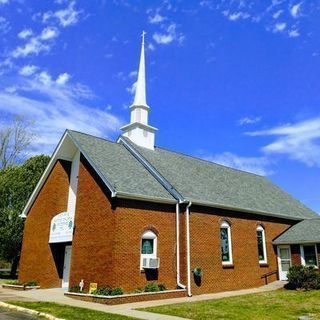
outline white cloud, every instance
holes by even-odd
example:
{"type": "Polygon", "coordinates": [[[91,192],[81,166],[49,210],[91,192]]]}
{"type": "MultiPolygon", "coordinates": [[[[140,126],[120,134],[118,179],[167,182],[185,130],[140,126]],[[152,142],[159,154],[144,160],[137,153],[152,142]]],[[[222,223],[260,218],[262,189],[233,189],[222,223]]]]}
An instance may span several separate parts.
{"type": "Polygon", "coordinates": [[[0,17],[0,33],[7,33],[10,29],[10,24],[9,22],[5,17],[1,16],[0,17]]]}
{"type": "Polygon", "coordinates": [[[9,0],[0,0],[0,5],[9,3],[9,0]]]}
{"type": "Polygon", "coordinates": [[[300,35],[300,34],[299,30],[295,29],[292,29],[291,31],[290,29],[288,33],[289,37],[293,38],[294,37],[299,37],[300,35]]]}
{"type": "Polygon", "coordinates": [[[170,42],[176,41],[180,44],[182,44],[184,40],[185,37],[184,36],[182,33],[178,33],[176,29],[177,27],[175,23],[172,23],[166,28],[165,32],[166,31],[165,33],[161,33],[157,32],[153,34],[153,38],[156,43],[158,44],[162,44],[166,45],[172,43],[170,42]]]}
{"type": "Polygon", "coordinates": [[[154,51],[155,50],[155,46],[151,43],[149,43],[147,47],[149,50],[154,51]]]}
{"type": "Polygon", "coordinates": [[[58,36],[59,33],[57,29],[53,27],[48,27],[44,29],[43,29],[41,33],[40,38],[42,40],[49,40],[54,38],[58,36]]]}
{"type": "Polygon", "coordinates": [[[29,118],[35,121],[36,139],[33,143],[31,153],[51,153],[66,128],[78,130],[99,136],[108,137],[115,135],[123,122],[104,108],[103,110],[97,107],[89,106],[83,102],[86,99],[91,99],[90,104],[93,105],[93,93],[87,88],[79,84],[68,84],[61,86],[57,84],[53,81],[48,73],[41,73],[38,78],[30,79],[24,78],[19,80],[19,84],[16,84],[16,89],[13,93],[0,88],[0,113],[3,115],[25,115],[29,118]]]}
{"type": "Polygon", "coordinates": [[[246,19],[250,17],[250,14],[249,14],[245,12],[240,12],[242,11],[237,12],[229,13],[229,11],[224,11],[223,13],[228,19],[232,21],[236,21],[240,19],[246,19]]]}
{"type": "Polygon", "coordinates": [[[20,46],[15,49],[12,53],[12,55],[14,58],[25,57],[33,54],[38,55],[40,52],[45,51],[49,51],[50,47],[49,45],[42,42],[36,37],[34,37],[30,39],[30,41],[23,46],[20,46]]]}
{"type": "Polygon", "coordinates": [[[238,124],[242,126],[243,125],[253,124],[257,123],[261,121],[261,117],[243,117],[245,118],[241,118],[238,122],[238,124]]]}
{"type": "Polygon", "coordinates": [[[33,31],[30,29],[23,29],[22,31],[18,33],[18,37],[22,39],[25,39],[33,35],[33,31]]]}
{"type": "Polygon", "coordinates": [[[253,173],[264,176],[272,174],[272,171],[268,169],[270,162],[267,158],[263,157],[244,157],[228,152],[224,152],[224,153],[211,156],[204,157],[206,160],[227,166],[233,168],[253,173]]]}
{"type": "Polygon", "coordinates": [[[156,43],[161,44],[167,44],[171,43],[174,39],[174,36],[171,34],[164,34],[156,33],[153,35],[153,39],[154,39],[156,43]]]}
{"type": "Polygon", "coordinates": [[[135,70],[136,71],[131,71],[129,74],[129,78],[133,78],[137,77],[138,72],[135,70]]]}
{"type": "Polygon", "coordinates": [[[300,15],[300,11],[302,3],[301,1],[300,3],[293,5],[290,9],[290,13],[292,16],[292,17],[296,18],[300,15]]]}
{"type": "Polygon", "coordinates": [[[28,41],[23,46],[19,46],[15,49],[12,51],[12,55],[14,58],[25,57],[29,56],[30,55],[37,55],[42,52],[51,50],[51,44],[48,43],[48,41],[53,39],[59,35],[59,33],[57,29],[53,27],[45,27],[39,35],[28,38],[28,41]]]}
{"type": "Polygon", "coordinates": [[[273,28],[273,32],[275,33],[279,32],[283,32],[285,30],[286,26],[287,26],[285,22],[278,22],[280,23],[276,23],[273,28]]]}
{"type": "Polygon", "coordinates": [[[38,68],[34,65],[26,65],[24,66],[19,70],[19,74],[25,76],[29,76],[35,73],[38,68]]]}
{"type": "Polygon", "coordinates": [[[163,15],[162,17],[159,13],[157,13],[153,16],[149,16],[148,19],[151,24],[157,24],[164,21],[166,19],[163,15]]]}
{"type": "Polygon", "coordinates": [[[279,10],[273,14],[273,18],[276,19],[278,19],[283,12],[283,10],[279,10]]]}
{"type": "Polygon", "coordinates": [[[128,92],[132,95],[134,95],[136,91],[137,83],[138,82],[134,82],[131,86],[126,88],[127,92],[128,92]]]}
{"type": "Polygon", "coordinates": [[[75,1],[71,1],[68,6],[67,8],[56,11],[55,12],[49,11],[43,14],[42,20],[43,22],[47,22],[50,20],[57,20],[59,24],[63,27],[65,27],[76,24],[79,20],[79,16],[81,12],[75,9],[75,1]]]}
{"type": "Polygon", "coordinates": [[[70,77],[71,76],[67,73],[62,73],[64,74],[60,74],[56,80],[56,83],[59,85],[64,85],[69,81],[70,77]]]}
{"type": "Polygon", "coordinates": [[[315,166],[320,167],[320,118],[315,118],[293,124],[288,124],[272,128],[272,129],[246,133],[251,136],[270,136],[276,139],[262,148],[263,152],[267,154],[283,154],[289,156],[289,158],[302,162],[309,166],[315,166]]]}

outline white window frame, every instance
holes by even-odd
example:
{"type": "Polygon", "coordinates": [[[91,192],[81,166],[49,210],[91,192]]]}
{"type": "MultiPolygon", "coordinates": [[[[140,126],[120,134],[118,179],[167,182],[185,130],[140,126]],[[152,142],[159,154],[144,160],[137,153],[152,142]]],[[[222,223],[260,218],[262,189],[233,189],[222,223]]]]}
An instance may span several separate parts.
{"type": "MultiPolygon", "coordinates": [[[[226,221],[223,221],[220,225],[220,255],[222,255],[221,248],[221,229],[227,229],[228,241],[229,257],[229,261],[222,261],[222,266],[223,265],[233,265],[233,260],[232,245],[231,228],[230,224],[226,221]]],[[[220,259],[222,260],[222,258],[220,259]]]]}
{"type": "Polygon", "coordinates": [[[144,258],[157,258],[157,235],[151,230],[147,230],[142,234],[140,244],[140,270],[143,270],[142,263],[144,258]],[[145,239],[149,239],[153,240],[153,253],[151,254],[143,254],[142,251],[142,241],[145,239]]]}
{"type": "MultiPolygon", "coordinates": [[[[262,260],[259,259],[259,257],[258,255],[259,263],[260,264],[267,264],[268,259],[267,258],[266,240],[265,234],[265,230],[262,225],[258,225],[256,229],[256,234],[259,231],[263,232],[262,233],[263,247],[263,251],[264,259],[262,260]]],[[[258,242],[258,237],[257,240],[258,242]]],[[[257,238],[257,235],[256,236],[257,238]]]]}
{"type": "Polygon", "coordinates": [[[305,243],[307,244],[300,245],[301,264],[301,265],[306,266],[305,256],[304,251],[304,246],[314,246],[316,258],[316,263],[315,268],[317,269],[319,268],[319,264],[317,248],[317,244],[309,243],[311,244],[305,243]]]}

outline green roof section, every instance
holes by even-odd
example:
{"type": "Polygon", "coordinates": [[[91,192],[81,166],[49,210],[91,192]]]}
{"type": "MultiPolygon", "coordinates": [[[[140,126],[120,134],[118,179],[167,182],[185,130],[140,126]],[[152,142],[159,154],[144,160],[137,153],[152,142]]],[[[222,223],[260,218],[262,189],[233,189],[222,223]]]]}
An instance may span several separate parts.
{"type": "Polygon", "coordinates": [[[258,175],[226,167],[215,163],[159,148],[155,148],[155,150],[149,150],[135,145],[135,147],[165,178],[169,180],[174,187],[188,200],[213,206],[229,208],[269,215],[280,216],[295,219],[304,219],[317,217],[318,215],[275,185],[266,178],[258,175]]]}
{"type": "Polygon", "coordinates": [[[160,200],[169,200],[173,201],[175,200],[168,191],[163,188],[158,182],[134,157],[131,153],[127,151],[123,145],[86,134],[70,130],[67,131],[73,140],[87,159],[92,161],[96,170],[107,180],[111,183],[116,192],[129,194],[133,196],[145,196],[160,200]]]}
{"type": "Polygon", "coordinates": [[[315,218],[317,219],[312,219],[304,220],[294,225],[282,234],[276,238],[272,243],[276,245],[287,244],[293,244],[316,243],[320,243],[320,218],[315,218]]]}
{"type": "MultiPolygon", "coordinates": [[[[207,161],[157,147],[153,150],[140,147],[125,139],[143,158],[183,196],[187,200],[202,205],[280,217],[296,220],[312,219],[319,216],[264,177],[227,167],[207,161]]],[[[122,143],[118,143],[68,129],[68,133],[84,155],[98,172],[112,187],[116,192],[136,197],[149,199],[155,202],[172,202],[177,201],[173,196],[156,178],[122,143]]]]}

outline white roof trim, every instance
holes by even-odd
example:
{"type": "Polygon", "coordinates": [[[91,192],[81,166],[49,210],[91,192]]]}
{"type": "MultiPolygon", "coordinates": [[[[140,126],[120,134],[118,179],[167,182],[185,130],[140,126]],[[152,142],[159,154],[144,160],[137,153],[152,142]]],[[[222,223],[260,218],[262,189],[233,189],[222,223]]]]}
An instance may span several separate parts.
{"type": "Polygon", "coordinates": [[[21,214],[20,217],[25,218],[26,218],[28,213],[34,202],[37,196],[43,185],[50,173],[55,163],[58,158],[58,153],[68,134],[66,130],[65,132],[60,140],[51,157],[50,161],[41,177],[36,186],[30,197],[21,214]]]}

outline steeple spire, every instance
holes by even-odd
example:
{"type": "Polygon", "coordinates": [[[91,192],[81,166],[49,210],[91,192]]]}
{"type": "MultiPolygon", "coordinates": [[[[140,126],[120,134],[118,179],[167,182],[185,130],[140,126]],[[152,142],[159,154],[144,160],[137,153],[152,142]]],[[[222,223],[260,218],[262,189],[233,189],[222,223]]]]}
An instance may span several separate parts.
{"type": "Polygon", "coordinates": [[[138,145],[150,149],[154,150],[155,132],[157,129],[153,127],[148,124],[148,117],[150,108],[147,104],[146,99],[146,85],[145,62],[145,36],[146,32],[142,31],[142,42],[138,75],[135,96],[133,104],[130,106],[131,112],[131,116],[130,123],[122,127],[123,135],[128,138],[133,142],[138,145]]]}
{"type": "Polygon", "coordinates": [[[146,100],[146,86],[145,65],[145,46],[144,48],[145,40],[144,42],[146,32],[144,30],[142,33],[142,42],[140,60],[138,75],[137,83],[136,88],[135,97],[133,105],[139,106],[138,105],[148,106],[147,105],[146,100]]]}

